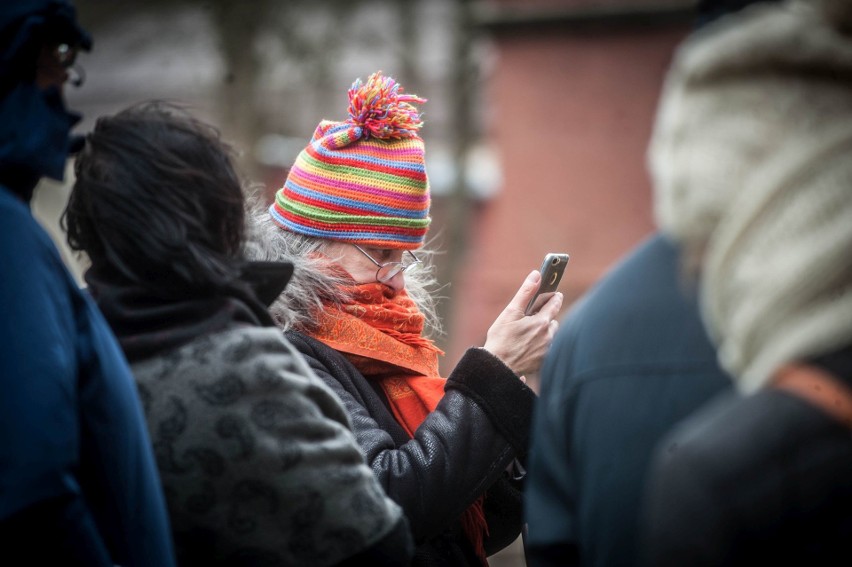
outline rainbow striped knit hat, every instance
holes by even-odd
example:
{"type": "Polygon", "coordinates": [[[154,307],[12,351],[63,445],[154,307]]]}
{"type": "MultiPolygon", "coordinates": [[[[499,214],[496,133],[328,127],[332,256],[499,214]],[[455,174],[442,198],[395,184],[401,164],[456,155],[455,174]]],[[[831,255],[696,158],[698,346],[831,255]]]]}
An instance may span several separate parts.
{"type": "Polygon", "coordinates": [[[321,121],[310,143],[298,156],[269,210],[274,221],[284,229],[309,236],[349,242],[380,248],[416,249],[423,243],[429,224],[430,195],[424,160],[424,142],[416,133],[422,125],[417,109],[410,103],[422,103],[426,100],[403,92],[401,85],[377,71],[364,83],[357,79],[349,90],[349,119],[343,122],[321,121]]]}

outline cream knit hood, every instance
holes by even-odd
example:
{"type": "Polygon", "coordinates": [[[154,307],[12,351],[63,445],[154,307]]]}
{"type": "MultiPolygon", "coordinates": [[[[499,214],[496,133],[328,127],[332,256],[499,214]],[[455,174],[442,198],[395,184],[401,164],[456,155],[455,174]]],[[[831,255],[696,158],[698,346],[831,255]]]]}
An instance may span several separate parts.
{"type": "Polygon", "coordinates": [[[747,394],[761,388],[779,366],[852,344],[852,0],[794,0],[779,4],[758,4],[696,32],[678,51],[666,84],[649,153],[649,164],[655,187],[655,212],[660,228],[682,242],[687,250],[702,251],[701,296],[704,319],[719,348],[721,362],[747,394]]]}

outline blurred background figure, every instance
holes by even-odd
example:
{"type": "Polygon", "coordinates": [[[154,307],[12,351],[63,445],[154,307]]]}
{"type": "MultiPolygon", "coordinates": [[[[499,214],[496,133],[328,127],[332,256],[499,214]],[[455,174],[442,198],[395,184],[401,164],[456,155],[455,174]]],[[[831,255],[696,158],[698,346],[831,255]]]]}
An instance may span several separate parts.
{"type": "Polygon", "coordinates": [[[529,530],[526,545],[530,565],[633,565],[637,564],[638,514],[644,479],[655,443],[678,421],[731,383],[721,369],[700,320],[691,289],[683,284],[675,244],[659,234],[641,245],[574,306],[547,357],[542,374],[542,390],[537,409],[524,508],[529,530]]]}
{"type": "Polygon", "coordinates": [[[649,478],[645,549],[649,565],[848,564],[852,558],[848,545],[852,532],[852,266],[852,35],[852,3],[841,0],[795,0],[756,7],[693,37],[679,52],[667,84],[650,153],[660,227],[682,243],[684,258],[698,270],[703,318],[719,353],[720,361],[734,379],[739,392],[703,408],[660,443],[649,478]]]}
{"type": "MultiPolygon", "coordinates": [[[[638,561],[639,508],[648,466],[655,445],[672,426],[729,385],[731,381],[720,367],[700,317],[695,290],[683,273],[676,243],[659,233],[639,245],[570,310],[546,360],[542,375],[541,396],[537,409],[525,505],[529,531],[526,551],[532,565],[636,565],[638,561]]],[[[761,0],[706,1],[699,4],[696,24],[698,29],[761,0]]]]}
{"type": "Polygon", "coordinates": [[[91,291],[125,351],[140,390],[167,499],[179,562],[186,565],[407,565],[414,550],[402,510],[385,496],[360,454],[345,409],[276,328],[264,304],[278,296],[292,272],[291,264],[248,264],[244,257],[245,211],[242,182],[231,161],[230,150],[212,128],[175,107],[154,103],[139,105],[99,120],[76,164],[76,179],[64,218],[71,248],[85,252],[92,263],[85,276],[91,291]]]}
{"type": "Polygon", "coordinates": [[[431,252],[422,248],[431,219],[429,181],[424,161],[425,145],[418,132],[422,125],[418,105],[426,101],[407,92],[392,78],[377,72],[350,87],[348,117],[341,121],[323,120],[294,164],[273,205],[258,213],[252,253],[263,259],[295,263],[293,286],[271,308],[276,320],[319,375],[343,401],[353,421],[358,442],[383,489],[404,509],[417,545],[415,566],[480,566],[519,537],[522,523],[521,492],[516,461],[525,461],[535,394],[524,383],[524,374],[537,371],[555,333],[563,295],[552,293],[537,313],[525,317],[524,312],[542,276],[533,270],[489,330],[483,348],[471,348],[446,379],[439,372],[440,351],[429,338],[437,322],[434,307],[434,275],[425,263],[431,252]]]}
{"type": "Polygon", "coordinates": [[[63,0],[21,0],[0,5],[0,267],[0,509],[0,541],[5,556],[28,564],[98,566],[168,566],[174,564],[168,521],[150,443],[129,368],[109,328],[89,297],[80,291],[45,230],[34,219],[29,208],[35,186],[43,175],[62,180],[70,146],[69,133],[80,117],[66,110],[63,89],[72,72],[77,51],[91,47],[91,37],[77,24],[74,6],[63,0]]]}

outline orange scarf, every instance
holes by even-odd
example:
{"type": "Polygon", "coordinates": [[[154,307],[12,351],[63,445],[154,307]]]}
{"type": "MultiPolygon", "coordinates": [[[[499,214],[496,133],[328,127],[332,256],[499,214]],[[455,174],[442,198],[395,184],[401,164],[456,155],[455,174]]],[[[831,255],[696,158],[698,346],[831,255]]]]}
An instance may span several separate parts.
{"type": "MultiPolygon", "coordinates": [[[[398,292],[380,282],[350,286],[346,290],[352,297],[351,301],[340,306],[329,304],[318,315],[318,327],[312,336],[345,355],[366,378],[378,381],[389,401],[394,417],[411,438],[419,426],[436,407],[444,395],[445,379],[440,376],[438,368],[438,356],[445,354],[422,334],[425,318],[405,291],[398,292]]],[[[488,565],[484,549],[484,539],[488,532],[483,507],[484,495],[478,498],[464,513],[462,520],[465,531],[483,565],[488,565]]]]}

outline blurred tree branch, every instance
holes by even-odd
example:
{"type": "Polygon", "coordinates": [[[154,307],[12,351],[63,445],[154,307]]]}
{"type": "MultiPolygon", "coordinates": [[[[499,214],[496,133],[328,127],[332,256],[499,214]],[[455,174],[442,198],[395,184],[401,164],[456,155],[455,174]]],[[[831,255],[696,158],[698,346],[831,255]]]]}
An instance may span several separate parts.
{"type": "MultiPolygon", "coordinates": [[[[471,198],[466,176],[469,151],[474,139],[474,117],[472,111],[472,104],[478,77],[478,71],[472,56],[473,37],[472,0],[456,0],[454,22],[452,67],[450,80],[451,140],[454,179],[449,199],[444,241],[447,247],[445,260],[438,274],[439,281],[452,285],[459,273],[467,252],[471,209],[471,198]]],[[[448,334],[452,332],[455,295],[451,289],[439,306],[439,315],[448,334]]]]}

